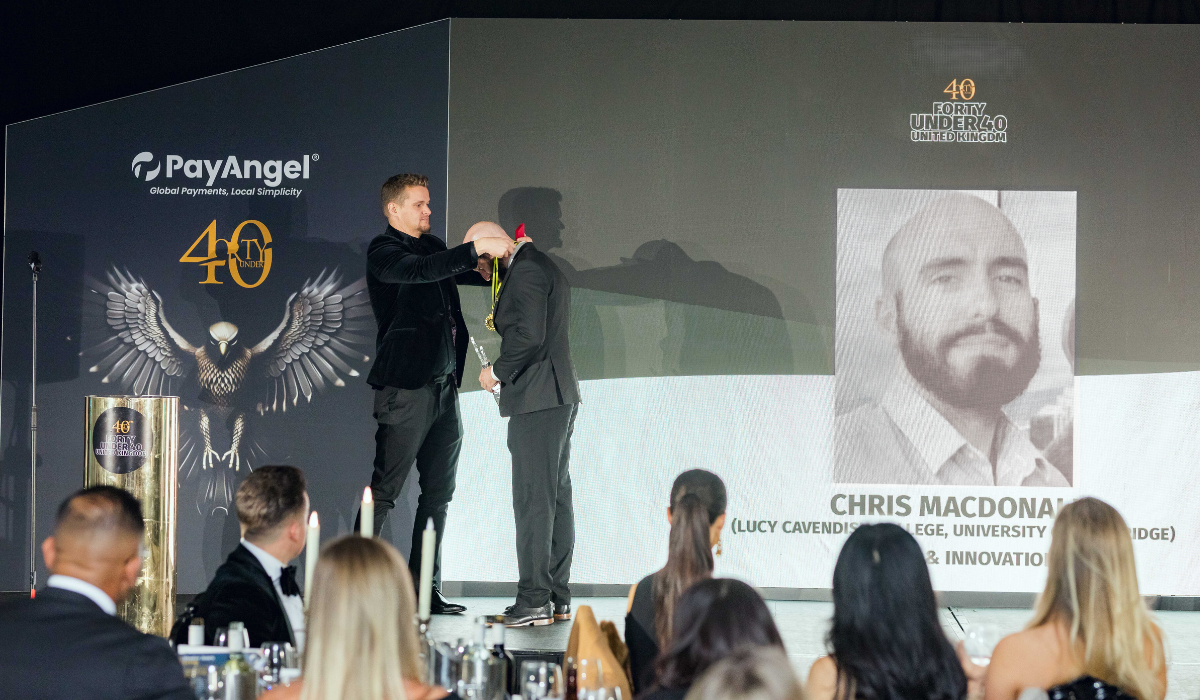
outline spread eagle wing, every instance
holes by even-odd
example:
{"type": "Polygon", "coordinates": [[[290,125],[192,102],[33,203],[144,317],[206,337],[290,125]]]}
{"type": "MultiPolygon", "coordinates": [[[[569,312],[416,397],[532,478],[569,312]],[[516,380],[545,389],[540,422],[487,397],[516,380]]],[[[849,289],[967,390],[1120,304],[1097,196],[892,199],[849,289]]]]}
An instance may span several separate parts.
{"type": "Polygon", "coordinates": [[[108,284],[89,277],[89,290],[95,301],[104,307],[105,318],[111,336],[86,352],[105,355],[87,370],[92,373],[103,373],[102,383],[116,383],[121,391],[140,396],[169,393],[171,379],[187,375],[197,349],[172,328],[167,321],[161,296],[127,270],[123,273],[114,267],[106,273],[108,284]]]}
{"type": "Polygon", "coordinates": [[[257,407],[260,414],[269,411],[286,411],[289,403],[296,407],[300,398],[311,401],[314,392],[324,390],[328,384],[340,387],[345,385],[341,375],[356,377],[360,374],[346,360],[368,362],[370,357],[352,348],[356,344],[368,345],[372,340],[354,331],[370,331],[373,327],[365,277],[341,289],[342,275],[335,269],[327,274],[324,269],[315,281],[307,281],[300,291],[291,295],[285,305],[284,318],[278,327],[251,350],[252,356],[263,360],[263,373],[268,381],[266,394],[257,407]]]}

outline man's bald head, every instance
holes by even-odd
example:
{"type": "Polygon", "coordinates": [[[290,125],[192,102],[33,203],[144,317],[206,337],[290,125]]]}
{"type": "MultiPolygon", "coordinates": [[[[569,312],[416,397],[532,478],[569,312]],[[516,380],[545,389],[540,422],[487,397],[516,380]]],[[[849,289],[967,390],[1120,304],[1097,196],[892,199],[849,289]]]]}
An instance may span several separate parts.
{"type": "Polygon", "coordinates": [[[902,290],[929,262],[963,257],[967,254],[999,259],[1005,256],[1026,265],[1027,255],[1024,243],[1015,227],[998,208],[973,195],[952,193],[924,207],[906,221],[888,243],[883,256],[882,273],[885,296],[902,290]]]}
{"type": "Polygon", "coordinates": [[[130,493],[112,486],[94,486],[77,492],[64,501],[58,510],[54,534],[43,543],[43,554],[50,572],[84,580],[100,588],[116,601],[121,600],[135,582],[141,563],[139,552],[145,529],[141,506],[130,493]]]}
{"type": "Polygon", "coordinates": [[[481,221],[471,226],[468,230],[464,239],[464,243],[469,243],[481,238],[509,238],[508,234],[496,223],[488,221],[481,221]]]}
{"type": "Polygon", "coordinates": [[[876,320],[897,346],[911,376],[934,395],[953,406],[994,411],[1024,392],[1040,363],[1037,301],[1030,291],[1026,247],[1015,227],[998,208],[974,196],[956,193],[941,198],[915,213],[895,234],[885,249],[882,264],[882,294],[876,302],[876,320]]]}

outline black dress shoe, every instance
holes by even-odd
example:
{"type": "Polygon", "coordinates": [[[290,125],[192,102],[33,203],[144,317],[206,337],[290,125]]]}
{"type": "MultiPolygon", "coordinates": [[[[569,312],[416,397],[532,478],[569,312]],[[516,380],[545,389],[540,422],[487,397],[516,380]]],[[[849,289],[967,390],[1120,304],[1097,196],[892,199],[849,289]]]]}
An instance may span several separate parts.
{"type": "Polygon", "coordinates": [[[572,614],[570,604],[559,604],[555,603],[553,610],[553,616],[556,621],[570,621],[572,614]]]}
{"type": "Polygon", "coordinates": [[[443,615],[450,614],[461,614],[466,611],[466,607],[462,605],[454,603],[448,600],[442,595],[437,587],[433,587],[431,592],[430,609],[430,614],[439,614],[443,615]]]}
{"type": "Polygon", "coordinates": [[[509,606],[501,616],[503,624],[507,627],[518,627],[551,625],[554,621],[554,607],[552,603],[538,607],[527,607],[516,605],[509,606]]]}

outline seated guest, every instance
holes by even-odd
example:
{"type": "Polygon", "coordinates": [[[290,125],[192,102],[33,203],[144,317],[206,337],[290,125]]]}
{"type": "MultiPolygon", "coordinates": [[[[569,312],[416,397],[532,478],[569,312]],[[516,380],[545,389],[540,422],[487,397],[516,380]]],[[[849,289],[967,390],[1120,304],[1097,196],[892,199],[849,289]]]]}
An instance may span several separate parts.
{"type": "Polygon", "coordinates": [[[832,625],[827,638],[829,655],[819,658],[810,669],[806,685],[807,700],[963,700],[968,694],[967,678],[954,649],[940,625],[935,597],[925,559],[917,542],[904,528],[890,524],[860,525],[845,542],[835,566],[832,592],[834,607],[832,625]]]}
{"type": "Polygon", "coordinates": [[[1047,581],[1027,629],[1002,639],[994,651],[984,679],[986,700],[1014,700],[1027,688],[1051,689],[1050,698],[1055,698],[1057,686],[1070,686],[1061,695],[1086,700],[1099,697],[1113,697],[1111,686],[1140,700],[1162,700],[1168,687],[1162,633],[1146,610],[1139,593],[1132,542],[1127,525],[1120,514],[1109,505],[1095,498],[1084,498],[1062,507],[1055,521],[1049,555],[1047,581]]]}
{"type": "Polygon", "coordinates": [[[309,606],[309,626],[301,681],[265,693],[261,700],[378,700],[386,698],[405,700],[459,700],[457,696],[440,687],[424,685],[414,618],[416,610],[411,574],[404,560],[392,546],[384,541],[352,535],[335,540],[323,546],[315,571],[309,606]]]}
{"type": "Polygon", "coordinates": [[[205,625],[205,644],[212,644],[217,630],[236,620],[244,623],[252,648],[267,642],[289,642],[301,650],[304,643],[304,604],[296,579],[296,567],[287,565],[305,548],[309,504],[303,472],[292,466],[264,466],[251,473],[239,487],[235,495],[235,506],[242,533],[241,542],[217,571],[211,583],[179,617],[172,632],[175,643],[187,643],[187,626],[193,617],[203,618],[205,625]]]}
{"type": "Polygon", "coordinates": [[[693,685],[685,700],[805,700],[800,684],[785,653],[780,649],[773,647],[756,647],[739,651],[716,663],[693,685]]]}
{"type": "Polygon", "coordinates": [[[783,643],[766,604],[754,589],[747,584],[733,579],[715,579],[709,578],[692,585],[675,602],[671,641],[657,660],[657,682],[641,696],[642,700],[683,700],[696,680],[715,663],[739,651],[759,647],[773,647],[783,651],[783,643]]]}
{"type": "Polygon", "coordinates": [[[721,531],[725,522],[726,490],[722,480],[715,474],[699,468],[680,473],[672,485],[667,516],[670,527],[667,563],[661,570],[644,578],[630,589],[625,629],[626,643],[629,649],[633,691],[636,695],[654,684],[654,663],[661,648],[665,648],[670,640],[672,614],[676,601],[684,590],[697,581],[711,577],[714,566],[712,547],[719,545],[721,531]]]}
{"type": "Polygon", "coordinates": [[[193,698],[176,655],[163,638],[140,632],[115,616],[117,606],[136,584],[141,568],[144,525],[140,503],[126,491],[110,486],[96,486],[74,493],[59,508],[53,535],[42,543],[42,554],[51,576],[36,598],[0,606],[0,697],[25,699],[76,698],[125,700],[166,698],[182,700],[193,698]]]}

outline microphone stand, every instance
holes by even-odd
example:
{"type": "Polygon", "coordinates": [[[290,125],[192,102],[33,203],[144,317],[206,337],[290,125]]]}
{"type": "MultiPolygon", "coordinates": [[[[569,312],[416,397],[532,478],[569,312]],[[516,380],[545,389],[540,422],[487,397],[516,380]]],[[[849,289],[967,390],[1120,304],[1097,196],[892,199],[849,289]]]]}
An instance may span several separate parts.
{"type": "Polygon", "coordinates": [[[31,469],[30,534],[30,596],[36,597],[36,486],[37,464],[37,435],[38,413],[36,397],[37,373],[37,281],[42,265],[38,251],[32,251],[28,257],[28,263],[32,273],[32,355],[30,425],[31,469]]]}

